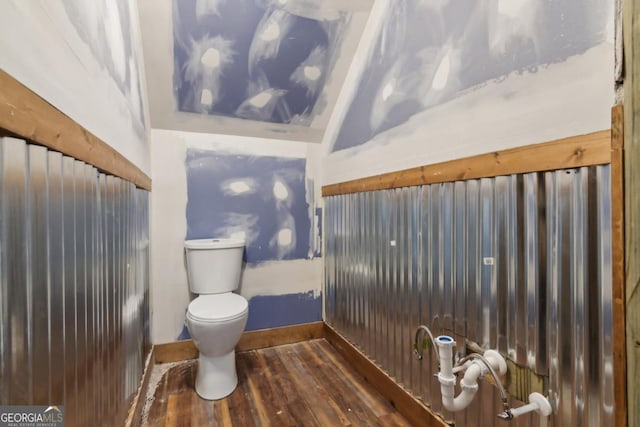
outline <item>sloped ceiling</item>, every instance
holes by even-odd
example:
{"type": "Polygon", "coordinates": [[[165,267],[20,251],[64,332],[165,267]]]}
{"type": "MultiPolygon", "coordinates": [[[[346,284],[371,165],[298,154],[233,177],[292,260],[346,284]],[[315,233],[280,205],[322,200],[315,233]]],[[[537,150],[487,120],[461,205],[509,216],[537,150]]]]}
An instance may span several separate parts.
{"type": "Polygon", "coordinates": [[[321,142],[351,61],[353,57],[374,0],[339,1],[330,0],[140,0],[139,4],[150,111],[151,126],[156,128],[315,142],[321,142]]]}

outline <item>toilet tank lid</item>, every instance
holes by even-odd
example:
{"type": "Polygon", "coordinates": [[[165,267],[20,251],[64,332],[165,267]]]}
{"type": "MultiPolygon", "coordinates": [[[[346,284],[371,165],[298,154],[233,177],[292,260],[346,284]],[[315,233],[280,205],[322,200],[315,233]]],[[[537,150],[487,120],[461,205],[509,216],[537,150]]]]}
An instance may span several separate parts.
{"type": "Polygon", "coordinates": [[[189,304],[188,311],[189,315],[197,319],[204,321],[221,321],[234,318],[243,314],[248,308],[248,303],[246,299],[239,295],[230,292],[221,294],[202,295],[198,297],[189,304]]]}
{"type": "Polygon", "coordinates": [[[203,250],[208,249],[225,249],[243,247],[245,243],[245,241],[241,239],[209,238],[207,239],[200,239],[188,240],[184,242],[185,248],[198,250],[199,249],[203,250]]]}

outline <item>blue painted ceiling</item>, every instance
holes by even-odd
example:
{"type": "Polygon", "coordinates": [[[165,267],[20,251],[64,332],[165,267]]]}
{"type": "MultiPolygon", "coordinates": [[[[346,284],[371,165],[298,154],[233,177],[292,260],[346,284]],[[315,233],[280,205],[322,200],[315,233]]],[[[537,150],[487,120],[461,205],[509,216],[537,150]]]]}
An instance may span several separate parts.
{"type": "Polygon", "coordinates": [[[391,130],[403,126],[412,131],[423,124],[415,118],[421,113],[490,84],[498,85],[512,76],[537,73],[552,64],[563,62],[607,42],[610,32],[611,3],[604,0],[550,0],[542,3],[523,0],[499,0],[488,2],[427,0],[395,0],[377,3],[376,21],[380,25],[361,42],[360,52],[365,52],[364,70],[352,82],[347,94],[350,98],[339,114],[331,115],[375,0],[139,0],[143,4],[142,23],[146,62],[162,70],[148,70],[151,126],[157,128],[262,137],[321,143],[331,118],[331,127],[337,129],[331,149],[339,151],[362,145],[391,130]],[[162,23],[173,29],[168,33],[162,23]]]}
{"type": "Polygon", "coordinates": [[[178,112],[212,115],[274,123],[309,126],[314,118],[325,106],[322,99],[322,92],[337,57],[351,13],[345,12],[326,14],[301,14],[296,12],[310,10],[301,1],[295,9],[287,1],[241,0],[173,0],[173,85],[175,106],[178,112]]]}

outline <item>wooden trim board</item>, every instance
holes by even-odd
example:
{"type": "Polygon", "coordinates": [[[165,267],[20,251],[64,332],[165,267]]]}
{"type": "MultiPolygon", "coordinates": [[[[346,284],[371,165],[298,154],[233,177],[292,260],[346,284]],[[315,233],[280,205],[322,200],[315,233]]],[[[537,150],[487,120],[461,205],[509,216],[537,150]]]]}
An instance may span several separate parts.
{"type": "Polygon", "coordinates": [[[142,415],[144,407],[146,394],[147,394],[151,373],[154,363],[154,351],[152,347],[146,359],[145,366],[140,385],[131,403],[125,423],[125,427],[137,427],[141,425],[142,415]]]}
{"type": "Polygon", "coordinates": [[[4,71],[0,69],[0,128],[18,136],[24,138],[92,165],[100,170],[131,182],[136,186],[151,191],[151,179],[136,166],[106,143],[94,135],[4,71]]]}
{"type": "Polygon", "coordinates": [[[623,61],[624,121],[624,235],[625,242],[624,257],[625,292],[624,297],[626,316],[626,337],[627,401],[625,413],[627,420],[616,414],[616,425],[625,425],[620,422],[624,421],[631,427],[640,427],[640,251],[640,2],[636,0],[622,0],[623,61]]]}
{"type": "Polygon", "coordinates": [[[246,351],[305,341],[320,338],[324,338],[324,322],[321,321],[305,324],[244,332],[236,348],[236,351],[246,351]]]}
{"type": "Polygon", "coordinates": [[[625,283],[625,267],[624,202],[624,172],[623,157],[624,135],[624,113],[622,105],[612,107],[611,181],[612,241],[612,276],[613,332],[614,382],[615,417],[617,426],[623,426],[627,424],[627,400],[626,338],[625,283]]]}
{"type": "Polygon", "coordinates": [[[611,163],[611,130],[605,130],[597,132],[565,138],[548,142],[485,154],[368,177],[321,187],[323,197],[336,195],[420,185],[499,176],[512,174],[554,170],[611,163]]]}
{"type": "MultiPolygon", "coordinates": [[[[246,351],[275,346],[294,343],[324,337],[324,323],[320,321],[311,323],[244,332],[236,348],[236,351],[246,351]]],[[[155,345],[155,363],[166,363],[194,359],[198,357],[199,353],[193,341],[191,339],[169,343],[155,345]]]]}
{"type": "Polygon", "coordinates": [[[361,352],[344,338],[330,326],[325,323],[325,338],[347,361],[357,372],[361,375],[381,394],[392,403],[399,413],[409,420],[413,426],[432,426],[445,427],[449,425],[445,422],[422,403],[405,390],[361,352]]]}
{"type": "Polygon", "coordinates": [[[199,352],[192,339],[187,339],[173,342],[154,345],[154,362],[155,364],[176,362],[194,359],[198,358],[199,352]]]}

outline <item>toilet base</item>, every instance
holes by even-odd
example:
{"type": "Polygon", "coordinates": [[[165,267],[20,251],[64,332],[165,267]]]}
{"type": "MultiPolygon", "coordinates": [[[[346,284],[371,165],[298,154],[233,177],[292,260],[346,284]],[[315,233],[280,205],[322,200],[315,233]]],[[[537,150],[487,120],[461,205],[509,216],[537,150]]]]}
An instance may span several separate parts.
{"type": "Polygon", "coordinates": [[[235,390],[238,380],[235,363],[235,349],[229,353],[221,356],[213,357],[199,356],[195,387],[197,394],[204,399],[209,400],[216,400],[221,399],[229,395],[235,390]]]}

